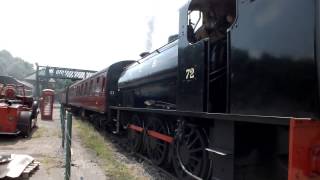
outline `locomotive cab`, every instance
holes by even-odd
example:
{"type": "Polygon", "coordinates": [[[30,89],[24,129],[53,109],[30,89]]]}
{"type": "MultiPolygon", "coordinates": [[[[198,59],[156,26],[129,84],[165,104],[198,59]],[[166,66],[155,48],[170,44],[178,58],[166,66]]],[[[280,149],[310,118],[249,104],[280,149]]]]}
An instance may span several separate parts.
{"type": "Polygon", "coordinates": [[[228,30],[234,22],[235,18],[235,6],[236,1],[232,0],[224,1],[213,1],[196,0],[192,1],[180,10],[180,16],[179,63],[179,89],[181,90],[177,98],[178,107],[182,110],[187,110],[203,112],[215,112],[224,113],[228,111],[227,100],[227,42],[228,30]],[[185,99],[190,99],[190,103],[185,103],[185,99]],[[190,94],[195,94],[194,98],[190,98],[190,94]]]}
{"type": "Polygon", "coordinates": [[[179,39],[177,95],[177,109],[182,110],[215,113],[226,113],[251,115],[307,117],[318,118],[319,100],[317,73],[317,63],[319,44],[317,46],[319,30],[316,30],[319,25],[317,1],[311,1],[303,2],[299,0],[279,2],[275,0],[271,2],[250,0],[246,1],[232,0],[193,0],[180,9],[179,39]],[[271,6],[277,7],[277,12],[271,11],[271,6]],[[307,13],[301,13],[301,9],[305,9],[307,13]]]}
{"type": "MultiPolygon", "coordinates": [[[[281,0],[263,0],[259,1],[251,0],[232,0],[228,1],[216,0],[192,0],[180,10],[177,95],[177,109],[181,111],[202,112],[207,112],[212,115],[218,113],[213,122],[214,126],[210,131],[211,144],[209,146],[213,151],[212,160],[215,164],[212,172],[215,179],[287,179],[289,169],[289,180],[310,161],[299,162],[299,168],[292,170],[294,162],[291,158],[303,157],[307,154],[293,154],[295,146],[289,143],[297,140],[293,138],[294,126],[294,118],[319,119],[319,92],[318,88],[319,68],[319,1],[281,0]],[[231,122],[220,120],[220,113],[246,117],[245,123],[237,121],[231,122]],[[294,117],[290,126],[283,121],[284,117],[294,117]],[[265,117],[276,117],[277,119],[273,122],[265,117]],[[248,122],[249,116],[253,116],[252,123],[248,122]],[[289,138],[289,130],[291,134],[289,138]]],[[[313,173],[306,173],[300,176],[307,177],[313,173]]],[[[311,123],[318,124],[317,120],[311,123]]]]}

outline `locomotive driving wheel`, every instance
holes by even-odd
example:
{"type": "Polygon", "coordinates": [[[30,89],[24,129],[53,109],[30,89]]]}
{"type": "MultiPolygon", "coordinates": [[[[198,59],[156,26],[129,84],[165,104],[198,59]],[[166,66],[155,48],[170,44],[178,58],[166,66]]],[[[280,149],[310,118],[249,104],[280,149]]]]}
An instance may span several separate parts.
{"type": "Polygon", "coordinates": [[[138,131],[141,130],[138,128],[143,128],[143,122],[139,117],[138,115],[133,115],[129,121],[128,128],[128,142],[129,148],[131,152],[137,152],[141,149],[142,145],[143,137],[143,132],[141,131],[142,132],[138,131]]]}
{"type": "MultiPolygon", "coordinates": [[[[169,148],[169,144],[167,142],[158,139],[149,135],[146,139],[146,143],[147,153],[149,157],[153,163],[159,166],[166,162],[169,148]]],[[[169,135],[169,129],[167,124],[165,121],[161,121],[159,118],[153,117],[148,118],[148,123],[147,128],[148,132],[155,132],[167,135],[168,133],[169,135]]]]}
{"type": "Polygon", "coordinates": [[[208,147],[208,141],[206,135],[202,129],[188,125],[185,125],[184,132],[179,140],[175,142],[174,159],[173,163],[175,171],[179,179],[193,179],[183,170],[181,164],[187,170],[194,175],[201,178],[206,179],[209,173],[210,165],[210,161],[208,156],[208,152],[204,149],[208,147]]]}

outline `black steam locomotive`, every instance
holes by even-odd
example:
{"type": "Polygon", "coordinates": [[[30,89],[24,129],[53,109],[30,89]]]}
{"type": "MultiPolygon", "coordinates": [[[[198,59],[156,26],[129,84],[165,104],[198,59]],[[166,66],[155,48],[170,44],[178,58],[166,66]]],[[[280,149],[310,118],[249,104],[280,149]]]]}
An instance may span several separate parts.
{"type": "Polygon", "coordinates": [[[112,126],[114,133],[127,132],[132,151],[146,153],[153,163],[160,166],[172,166],[180,180],[187,178],[221,180],[302,180],[320,179],[320,136],[319,105],[319,75],[320,31],[319,18],[320,4],[318,0],[191,0],[180,9],[179,35],[177,39],[151,53],[144,56],[141,60],[134,62],[116,63],[109,68],[97,73],[104,81],[89,78],[67,88],[64,104],[70,104],[73,110],[80,110],[85,114],[95,114],[96,125],[104,128],[112,126]],[[104,98],[103,109],[88,108],[90,96],[99,96],[104,98]],[[100,85],[98,95],[90,90],[100,85]],[[82,99],[77,103],[71,103],[75,98],[82,99]]]}

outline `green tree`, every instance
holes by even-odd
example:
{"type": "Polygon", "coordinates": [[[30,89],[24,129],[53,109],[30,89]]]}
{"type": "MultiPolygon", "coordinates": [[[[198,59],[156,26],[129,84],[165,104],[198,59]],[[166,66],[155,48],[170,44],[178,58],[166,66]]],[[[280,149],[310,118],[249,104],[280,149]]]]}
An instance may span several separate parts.
{"type": "Polygon", "coordinates": [[[32,64],[26,61],[21,58],[17,57],[13,57],[10,52],[6,51],[7,50],[3,50],[1,51],[0,52],[0,75],[7,75],[12,76],[18,79],[22,79],[27,75],[35,71],[32,64]]]}

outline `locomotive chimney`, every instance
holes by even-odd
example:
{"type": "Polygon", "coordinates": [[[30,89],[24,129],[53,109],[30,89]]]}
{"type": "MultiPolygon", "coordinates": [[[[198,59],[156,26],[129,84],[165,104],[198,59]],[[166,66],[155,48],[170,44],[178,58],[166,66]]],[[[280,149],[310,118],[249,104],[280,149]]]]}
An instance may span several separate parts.
{"type": "Polygon", "coordinates": [[[151,53],[147,52],[142,52],[140,55],[141,58],[143,58],[149,55],[151,53]]]}

